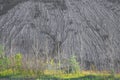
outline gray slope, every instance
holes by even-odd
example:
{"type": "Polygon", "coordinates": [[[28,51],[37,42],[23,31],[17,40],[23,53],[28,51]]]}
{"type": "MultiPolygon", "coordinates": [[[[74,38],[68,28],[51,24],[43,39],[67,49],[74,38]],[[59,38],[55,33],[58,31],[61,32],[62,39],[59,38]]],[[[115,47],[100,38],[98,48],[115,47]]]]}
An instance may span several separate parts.
{"type": "Polygon", "coordinates": [[[119,0],[117,2],[106,0],[53,0],[32,0],[24,2],[18,4],[12,8],[7,10],[6,14],[0,16],[0,26],[1,40],[3,44],[4,45],[5,45],[6,54],[12,54],[20,52],[24,54],[25,55],[29,55],[38,54],[42,56],[46,56],[46,52],[51,57],[57,57],[61,54],[61,57],[67,58],[74,54],[77,56],[78,60],[81,64],[81,65],[87,69],[89,69],[92,64],[96,66],[99,69],[111,69],[111,67],[117,69],[119,69],[120,65],[120,34],[119,9],[119,0]]]}

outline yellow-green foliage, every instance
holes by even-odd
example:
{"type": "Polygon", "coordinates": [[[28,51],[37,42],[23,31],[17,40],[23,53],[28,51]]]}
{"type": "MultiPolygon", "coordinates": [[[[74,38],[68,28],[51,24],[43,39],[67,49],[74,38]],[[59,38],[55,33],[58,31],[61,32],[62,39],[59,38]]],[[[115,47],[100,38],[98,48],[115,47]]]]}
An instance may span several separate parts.
{"type": "Polygon", "coordinates": [[[4,70],[0,72],[0,76],[9,76],[18,74],[20,72],[18,70],[14,71],[13,69],[8,69],[4,70]]]}
{"type": "MultiPolygon", "coordinates": [[[[70,78],[78,78],[87,76],[92,75],[90,76],[95,76],[104,77],[102,78],[106,77],[105,78],[107,77],[111,75],[112,74],[110,74],[107,72],[101,72],[87,71],[82,71],[78,73],[71,73],[65,74],[63,71],[57,70],[58,71],[54,70],[46,70],[44,73],[44,75],[50,75],[58,78],[59,79],[68,79],[73,80],[70,78]]],[[[120,74],[115,76],[117,77],[115,78],[120,78],[120,74]]],[[[98,80],[102,80],[104,79],[96,79],[98,80]]],[[[92,80],[97,80],[95,79],[89,79],[92,80]]],[[[110,80],[113,80],[111,77],[110,80]]],[[[77,79],[76,79],[74,80],[79,80],[77,79]]],[[[82,80],[87,80],[85,79],[84,79],[82,80]]],[[[107,79],[106,79],[105,80],[109,80],[107,79]]]]}
{"type": "Polygon", "coordinates": [[[9,59],[7,57],[4,57],[0,58],[0,70],[6,70],[4,69],[8,68],[8,66],[10,63],[9,59]]]}
{"type": "Polygon", "coordinates": [[[16,54],[15,57],[16,67],[20,67],[22,64],[22,54],[20,53],[16,54]]]}
{"type": "Polygon", "coordinates": [[[11,67],[14,68],[20,68],[22,64],[22,54],[18,53],[19,54],[14,55],[11,57],[9,57],[5,56],[4,51],[2,46],[0,44],[0,71],[2,71],[10,69],[11,67]]]}
{"type": "Polygon", "coordinates": [[[7,68],[10,63],[8,58],[6,57],[5,57],[3,48],[0,44],[0,70],[5,70],[7,68]]]}

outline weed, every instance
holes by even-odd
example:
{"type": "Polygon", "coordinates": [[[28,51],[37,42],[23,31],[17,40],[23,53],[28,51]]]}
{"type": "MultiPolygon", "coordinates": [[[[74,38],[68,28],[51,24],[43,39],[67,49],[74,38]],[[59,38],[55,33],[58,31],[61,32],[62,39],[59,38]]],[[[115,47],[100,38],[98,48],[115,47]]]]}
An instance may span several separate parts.
{"type": "Polygon", "coordinates": [[[72,56],[69,61],[70,65],[70,70],[69,68],[70,71],[68,72],[76,73],[80,71],[80,66],[76,59],[76,56],[72,56]]]}

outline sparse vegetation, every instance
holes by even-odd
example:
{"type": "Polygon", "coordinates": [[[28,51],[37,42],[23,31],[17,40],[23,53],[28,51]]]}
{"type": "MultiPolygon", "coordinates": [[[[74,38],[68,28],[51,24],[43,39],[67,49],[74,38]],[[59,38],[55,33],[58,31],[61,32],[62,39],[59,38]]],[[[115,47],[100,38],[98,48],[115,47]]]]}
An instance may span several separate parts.
{"type": "MultiPolygon", "coordinates": [[[[15,54],[17,55],[13,55],[9,57],[8,57],[4,55],[4,52],[2,47],[0,47],[0,78],[16,79],[33,78],[33,80],[61,80],[61,79],[64,80],[79,80],[77,79],[86,80],[119,80],[120,76],[120,75],[114,75],[114,73],[112,70],[111,73],[98,72],[92,71],[94,72],[90,71],[81,71],[80,73],[80,67],[78,62],[77,61],[75,56],[71,56],[67,63],[69,64],[68,70],[66,73],[66,69],[61,69],[59,68],[60,69],[56,68],[61,66],[61,63],[55,63],[53,58],[49,61],[45,63],[44,63],[41,61],[40,61],[34,65],[35,67],[39,64],[40,67],[38,69],[36,68],[30,67],[32,68],[28,67],[31,65],[24,64],[22,64],[26,62],[21,59],[23,59],[23,55],[20,53],[15,54]],[[24,65],[28,66],[27,68],[23,66],[26,66],[24,65]]],[[[28,62],[25,63],[31,63],[33,66],[32,62],[28,61],[28,62]]],[[[34,64],[34,61],[33,62],[34,64]]]]}
{"type": "Polygon", "coordinates": [[[120,22],[120,0],[0,0],[0,45],[0,61],[0,79],[7,78],[11,80],[14,80],[14,78],[22,80],[22,79],[26,78],[29,80],[29,78],[33,78],[33,80],[120,80],[120,22]]]}

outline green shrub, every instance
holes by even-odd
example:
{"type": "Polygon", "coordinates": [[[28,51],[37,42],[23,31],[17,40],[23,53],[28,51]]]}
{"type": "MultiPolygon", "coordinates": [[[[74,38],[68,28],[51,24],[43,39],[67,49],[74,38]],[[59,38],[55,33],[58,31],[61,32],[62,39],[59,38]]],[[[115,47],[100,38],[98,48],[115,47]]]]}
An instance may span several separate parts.
{"type": "Polygon", "coordinates": [[[0,70],[4,70],[8,68],[8,66],[10,63],[9,59],[5,56],[4,52],[3,47],[4,46],[0,45],[0,70]]]}
{"type": "Polygon", "coordinates": [[[115,70],[113,69],[111,69],[110,74],[110,78],[113,80],[115,79],[115,70]]]}
{"type": "Polygon", "coordinates": [[[15,59],[16,67],[19,68],[22,66],[22,54],[21,53],[17,53],[15,56],[15,59]]]}
{"type": "Polygon", "coordinates": [[[70,70],[69,72],[76,73],[80,71],[80,67],[79,64],[76,59],[76,56],[72,56],[72,58],[71,56],[69,61],[70,65],[69,71],[70,70]]]}
{"type": "Polygon", "coordinates": [[[7,57],[2,57],[4,58],[0,58],[0,69],[3,70],[7,69],[9,64],[10,64],[10,63],[7,57]]]}
{"type": "Polygon", "coordinates": [[[67,63],[68,63],[68,66],[66,66],[65,71],[67,73],[79,73],[80,69],[80,66],[76,59],[76,56],[71,56],[67,63]]]}

